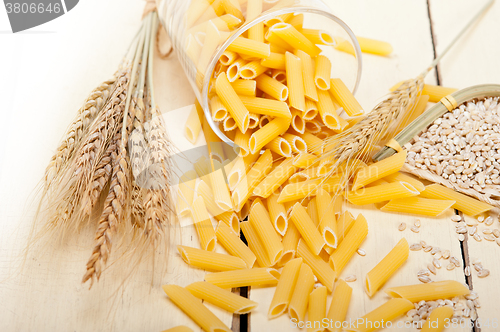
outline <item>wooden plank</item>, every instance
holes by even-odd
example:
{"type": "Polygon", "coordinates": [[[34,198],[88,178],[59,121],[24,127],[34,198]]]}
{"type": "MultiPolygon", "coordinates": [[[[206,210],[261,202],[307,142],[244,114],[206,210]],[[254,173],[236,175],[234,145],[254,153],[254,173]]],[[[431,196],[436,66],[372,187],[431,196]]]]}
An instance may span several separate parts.
{"type": "MultiPolygon", "coordinates": [[[[497,1],[481,19],[459,42],[443,60],[439,66],[442,86],[462,88],[478,84],[493,83],[500,84],[500,67],[496,65],[500,56],[499,35],[491,32],[498,30],[498,17],[500,13],[500,4],[497,1]]],[[[497,331],[499,327],[498,317],[497,302],[500,292],[496,286],[500,281],[500,265],[497,258],[500,248],[496,244],[484,240],[477,242],[469,236],[467,243],[468,259],[480,258],[484,267],[491,271],[490,276],[478,279],[476,271],[472,271],[471,279],[473,290],[479,294],[481,306],[478,310],[479,319],[475,326],[482,331],[497,331]]],[[[446,43],[453,38],[455,34],[467,21],[486,1],[474,2],[463,0],[456,1],[448,0],[430,0],[430,9],[438,53],[444,48],[446,43]]],[[[490,228],[500,228],[496,220],[490,228]]],[[[485,228],[484,224],[480,224],[480,231],[485,228]]],[[[466,221],[473,218],[465,216],[466,221]]]]}

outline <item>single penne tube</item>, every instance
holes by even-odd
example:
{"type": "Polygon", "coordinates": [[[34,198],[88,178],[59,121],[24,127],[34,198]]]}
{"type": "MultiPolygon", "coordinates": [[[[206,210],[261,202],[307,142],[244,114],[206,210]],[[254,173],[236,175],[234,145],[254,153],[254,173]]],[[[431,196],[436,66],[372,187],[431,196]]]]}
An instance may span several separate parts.
{"type": "Polygon", "coordinates": [[[211,5],[212,10],[214,11],[216,16],[220,16],[220,15],[224,14],[225,10],[223,4],[223,0],[217,0],[213,1],[209,0],[209,2],[212,2],[211,5]]]}
{"type": "Polygon", "coordinates": [[[285,70],[273,69],[271,72],[271,77],[280,82],[284,84],[286,84],[285,83],[287,79],[286,75],[286,71],[285,70]]]}
{"type": "Polygon", "coordinates": [[[287,141],[283,138],[279,136],[264,146],[265,149],[268,149],[277,154],[283,157],[288,158],[292,156],[292,149],[288,141],[287,141]]]}
{"type": "Polygon", "coordinates": [[[241,131],[237,131],[234,140],[234,144],[233,148],[235,153],[240,156],[242,157],[246,157],[249,153],[249,141],[250,137],[253,132],[254,131],[250,129],[245,132],[246,133],[241,133],[241,131]]]}
{"type": "Polygon", "coordinates": [[[317,198],[315,197],[308,202],[306,211],[313,222],[315,226],[319,226],[320,220],[318,213],[317,204],[317,198]]]}
{"type": "MultiPolygon", "coordinates": [[[[223,124],[223,129],[226,133],[234,130],[237,128],[237,124],[235,120],[232,116],[229,115],[224,119],[223,124]]],[[[248,132],[248,129],[247,130],[248,132]]]]}
{"type": "MultiPolygon", "coordinates": [[[[221,164],[225,159],[224,150],[223,148],[226,143],[222,142],[222,140],[217,136],[208,123],[207,118],[203,116],[203,122],[202,127],[210,158],[217,161],[221,164]]],[[[213,165],[210,165],[210,170],[212,170],[213,165]]]]}
{"type": "Polygon", "coordinates": [[[275,318],[285,313],[287,309],[293,294],[293,290],[295,287],[299,274],[300,269],[302,265],[302,258],[297,258],[289,261],[284,265],[282,272],[279,279],[271,302],[268,313],[268,318],[271,319],[275,318]]]}
{"type": "Polygon", "coordinates": [[[367,188],[363,188],[356,191],[350,191],[344,194],[347,200],[351,203],[357,205],[364,205],[368,204],[379,203],[385,201],[414,196],[417,196],[419,193],[413,186],[408,183],[402,182],[395,182],[381,185],[367,188]]]}
{"type": "Polygon", "coordinates": [[[344,237],[343,241],[339,244],[337,248],[333,253],[329,260],[330,266],[336,273],[338,276],[344,268],[357,250],[366,237],[368,233],[368,225],[363,215],[359,214],[350,230],[344,237]]]}
{"type": "Polygon", "coordinates": [[[290,122],[284,118],[275,118],[270,122],[263,127],[254,132],[250,138],[249,145],[250,153],[254,154],[261,150],[265,145],[271,141],[276,137],[280,135],[288,129],[290,122]]]}
{"type": "Polygon", "coordinates": [[[292,108],[291,111],[292,116],[291,125],[292,129],[299,133],[303,134],[305,131],[305,122],[302,118],[302,114],[304,113],[296,109],[292,108]]]}
{"type": "Polygon", "coordinates": [[[317,91],[318,97],[317,107],[322,120],[326,127],[333,130],[341,130],[341,121],[339,116],[336,111],[330,95],[327,91],[319,90],[317,91]]]}
{"type": "Polygon", "coordinates": [[[232,29],[242,23],[242,20],[233,15],[229,14],[225,14],[221,16],[212,20],[217,27],[219,23],[221,25],[223,24],[218,21],[220,21],[224,22],[228,28],[228,29],[232,29]]]}
{"type": "Polygon", "coordinates": [[[206,0],[195,0],[190,3],[188,10],[185,12],[187,13],[186,22],[187,27],[191,27],[209,8],[210,6],[210,2],[206,0]]]}
{"type": "Polygon", "coordinates": [[[318,89],[326,91],[330,89],[331,62],[327,57],[323,55],[316,56],[316,63],[314,79],[315,85],[318,89]]]}
{"type": "Polygon", "coordinates": [[[299,135],[305,142],[307,146],[309,152],[316,155],[321,155],[324,151],[323,147],[324,143],[324,141],[322,140],[310,133],[301,133],[303,134],[299,135]]]}
{"type": "Polygon", "coordinates": [[[273,224],[270,219],[269,215],[263,204],[260,202],[254,205],[253,205],[250,211],[249,220],[250,223],[255,230],[265,249],[273,266],[281,256],[283,251],[283,245],[280,238],[275,229],[273,224]]]}
{"type": "Polygon", "coordinates": [[[192,207],[192,215],[194,220],[194,224],[200,240],[201,249],[209,251],[214,251],[216,243],[217,242],[215,232],[203,199],[202,197],[199,197],[194,200],[192,207]]]}
{"type": "Polygon", "coordinates": [[[194,104],[190,111],[188,118],[185,125],[185,137],[187,138],[190,143],[195,144],[199,135],[201,128],[201,124],[198,112],[195,105],[194,104]]]}
{"type": "Polygon", "coordinates": [[[336,248],[338,244],[337,228],[337,224],[334,210],[332,197],[323,189],[318,189],[316,199],[317,211],[319,218],[319,229],[324,240],[325,244],[331,248],[336,248]]]}
{"type": "Polygon", "coordinates": [[[205,331],[222,331],[231,332],[231,329],[224,324],[219,318],[210,311],[207,307],[203,305],[201,300],[197,298],[184,288],[176,285],[164,285],[163,289],[173,303],[177,306],[193,320],[198,325],[205,331]]]}
{"type": "Polygon", "coordinates": [[[285,70],[286,68],[286,58],[284,54],[271,52],[270,56],[261,60],[261,65],[265,66],[265,67],[274,69],[285,70]]]}
{"type": "MultiPolygon", "coordinates": [[[[257,88],[259,89],[268,95],[282,102],[286,101],[288,98],[288,90],[287,86],[265,74],[259,76],[255,79],[257,88]]],[[[266,114],[269,115],[271,114],[266,114]]]]}
{"type": "Polygon", "coordinates": [[[323,129],[318,133],[317,133],[314,135],[320,139],[325,140],[333,135],[333,133],[328,130],[323,129]]]}
{"type": "Polygon", "coordinates": [[[241,20],[243,22],[245,21],[245,17],[243,15],[238,1],[230,0],[221,0],[223,6],[226,13],[234,16],[241,20]]]}
{"type": "MultiPolygon", "coordinates": [[[[281,50],[277,53],[293,52],[294,48],[276,34],[274,32],[272,29],[268,29],[264,36],[265,40],[269,42],[271,46],[277,47],[281,50]]],[[[272,52],[277,52],[277,49],[272,52]]]]}
{"type": "Polygon", "coordinates": [[[260,64],[260,60],[255,60],[250,62],[249,62],[240,68],[239,76],[244,79],[247,80],[254,79],[265,72],[268,69],[260,64]]]}
{"type": "Polygon", "coordinates": [[[195,64],[198,63],[200,54],[202,49],[200,44],[196,39],[196,37],[192,34],[190,34],[187,38],[185,49],[186,49],[186,54],[195,64]]]}
{"type": "Polygon", "coordinates": [[[363,108],[361,106],[341,79],[336,78],[331,80],[330,85],[330,91],[335,99],[350,117],[355,117],[364,114],[363,108]]]}
{"type": "Polygon", "coordinates": [[[232,87],[227,78],[225,73],[221,73],[216,80],[216,88],[217,94],[220,98],[222,102],[228,110],[231,116],[235,121],[239,128],[241,132],[245,133],[248,128],[249,124],[249,111],[245,107],[232,87]]]}
{"type": "Polygon", "coordinates": [[[439,307],[433,309],[430,314],[428,318],[422,327],[421,332],[442,332],[451,321],[451,319],[454,313],[454,308],[447,306],[439,307]]]}
{"type": "Polygon", "coordinates": [[[304,208],[300,203],[297,203],[293,206],[290,218],[299,231],[299,232],[304,240],[311,249],[314,254],[318,255],[325,244],[325,242],[323,238],[304,208]]]}
{"type": "Polygon", "coordinates": [[[308,320],[312,326],[307,329],[308,332],[320,332],[324,331],[323,321],[326,316],[327,287],[321,286],[314,289],[309,295],[308,316],[308,320]]]}
{"type": "MultiPolygon", "coordinates": [[[[270,44],[271,53],[282,54],[284,55],[287,51],[287,49],[278,46],[278,45],[271,43],[270,44]]],[[[292,51],[294,50],[289,46],[292,51]]],[[[266,36],[266,33],[263,35],[266,36]]]]}
{"type": "Polygon", "coordinates": [[[240,226],[243,233],[250,249],[256,257],[256,262],[259,267],[269,267],[273,265],[265,249],[263,244],[254,228],[249,221],[244,221],[246,222],[241,222],[240,226]]]}
{"type": "Polygon", "coordinates": [[[266,202],[270,217],[273,225],[276,231],[282,236],[284,236],[287,230],[288,226],[288,220],[286,210],[283,204],[277,203],[278,195],[273,193],[267,198],[266,202]]]}
{"type": "Polygon", "coordinates": [[[452,280],[446,280],[444,281],[438,281],[430,283],[410,285],[406,286],[393,287],[385,290],[388,295],[394,298],[403,298],[415,303],[423,300],[426,301],[431,301],[441,299],[446,299],[469,294],[470,292],[469,288],[458,281],[452,280]]]}
{"type": "Polygon", "coordinates": [[[236,234],[240,235],[240,226],[239,219],[237,215],[234,211],[229,211],[220,214],[216,216],[215,217],[216,220],[222,222],[233,230],[236,234]]]}
{"type": "Polygon", "coordinates": [[[312,101],[313,100],[306,99],[305,104],[306,109],[305,110],[303,117],[304,120],[309,121],[315,118],[319,112],[318,111],[317,105],[316,102],[312,101]]]}
{"type": "Polygon", "coordinates": [[[286,21],[286,23],[288,23],[295,27],[297,29],[301,29],[303,24],[304,16],[302,13],[301,14],[297,14],[293,16],[286,21]]]}
{"type": "MultiPolygon", "coordinates": [[[[379,179],[379,180],[374,181],[364,187],[371,187],[380,185],[390,183],[390,182],[383,179],[379,179]]],[[[399,182],[397,181],[391,181],[394,182],[399,182]]],[[[406,182],[405,180],[404,182],[406,182]]]]}
{"type": "Polygon", "coordinates": [[[265,198],[267,198],[275,191],[296,171],[296,167],[293,164],[293,158],[289,158],[284,160],[281,164],[277,166],[257,185],[253,191],[253,194],[265,198]]]}
{"type": "Polygon", "coordinates": [[[269,268],[254,268],[250,269],[246,269],[213,273],[206,274],[204,280],[222,288],[231,288],[253,286],[257,287],[274,286],[277,284],[281,273],[275,269],[269,268]]]}
{"type": "Polygon", "coordinates": [[[328,312],[327,317],[330,323],[327,329],[330,332],[342,332],[342,326],[345,320],[351,299],[352,293],[352,289],[344,280],[340,279],[335,283],[335,288],[332,294],[331,304],[328,312]]]}
{"type": "Polygon", "coordinates": [[[401,181],[409,183],[416,189],[420,192],[421,192],[425,190],[425,185],[420,181],[409,175],[405,173],[400,172],[396,172],[384,177],[382,180],[384,180],[388,182],[394,182],[401,181]]]}
{"type": "Polygon", "coordinates": [[[249,39],[264,43],[265,39],[264,38],[265,31],[263,22],[260,22],[249,28],[248,33],[248,37],[249,39]]]}
{"type": "Polygon", "coordinates": [[[455,205],[456,201],[451,200],[431,199],[424,198],[420,197],[406,197],[408,198],[393,199],[388,202],[380,207],[380,210],[390,212],[401,212],[405,213],[418,214],[430,216],[438,216],[440,215],[455,205]]]}
{"type": "Polygon", "coordinates": [[[280,193],[278,200],[279,203],[289,202],[301,199],[315,194],[316,190],[321,187],[321,179],[314,179],[295,183],[290,183],[286,185],[280,193]]]}
{"type": "Polygon", "coordinates": [[[201,281],[202,282],[195,282],[185,287],[191,294],[200,299],[208,302],[231,313],[238,314],[247,314],[257,307],[258,303],[238,295],[228,290],[221,288],[210,283],[201,281]]]}
{"type": "Polygon", "coordinates": [[[227,69],[226,74],[229,81],[229,82],[233,82],[237,80],[240,76],[240,72],[241,68],[242,67],[248,62],[242,58],[237,58],[227,69]]]}
{"type": "Polygon", "coordinates": [[[322,131],[322,126],[320,122],[315,120],[310,120],[305,122],[305,128],[306,132],[308,132],[314,135],[322,131]]]}
{"type": "Polygon", "coordinates": [[[409,253],[409,245],[405,238],[402,238],[397,244],[374,268],[367,273],[365,280],[365,289],[368,295],[372,297],[385,283],[404,263],[408,259],[409,253]]]}
{"type": "MultiPolygon", "coordinates": [[[[246,20],[251,21],[253,20],[262,13],[263,5],[263,0],[248,0],[247,5],[246,20]]],[[[248,29],[248,35],[249,39],[254,40],[261,42],[264,42],[264,23],[259,23],[248,29]]]]}
{"type": "Polygon", "coordinates": [[[244,203],[246,202],[253,192],[254,189],[271,170],[272,164],[272,155],[270,150],[266,150],[259,158],[249,171],[247,175],[238,183],[232,193],[232,197],[234,206],[236,211],[240,211],[244,203]]]}
{"type": "Polygon", "coordinates": [[[297,228],[292,223],[288,223],[288,226],[285,234],[282,240],[283,245],[284,249],[282,256],[277,264],[280,266],[282,266],[295,257],[297,246],[299,242],[300,238],[300,234],[297,228]]]}
{"type": "MultiPolygon", "coordinates": [[[[361,52],[366,53],[370,53],[384,56],[392,53],[393,48],[389,43],[372,39],[357,36],[358,43],[360,47],[361,52]]],[[[344,39],[339,37],[335,37],[335,43],[334,45],[335,49],[354,55],[355,55],[354,49],[351,43],[344,39]]]]}
{"type": "Polygon", "coordinates": [[[493,206],[466,195],[457,192],[453,190],[438,184],[432,184],[425,187],[425,190],[420,193],[420,196],[427,198],[446,200],[453,200],[456,202],[452,207],[470,216],[474,216],[481,213],[491,210],[493,206]]]}
{"type": "Polygon", "coordinates": [[[265,44],[265,43],[250,39],[242,37],[238,37],[228,46],[227,50],[235,52],[239,54],[247,55],[251,57],[260,58],[265,58],[269,57],[271,53],[269,44],[265,44]]]}
{"type": "Polygon", "coordinates": [[[356,190],[372,182],[385,177],[394,173],[398,172],[403,166],[407,156],[407,151],[403,150],[387,158],[362,168],[358,170],[354,179],[352,190],[356,190]]]}
{"type": "Polygon", "coordinates": [[[304,36],[314,44],[319,45],[328,45],[330,46],[335,45],[335,40],[333,36],[326,31],[322,30],[311,29],[307,29],[301,28],[302,29],[298,29],[304,36]]]}
{"type": "Polygon", "coordinates": [[[161,331],[164,332],[192,332],[194,331],[190,328],[186,326],[182,325],[165,330],[161,331]]]}
{"type": "Polygon", "coordinates": [[[214,166],[215,170],[209,173],[208,177],[211,181],[211,185],[215,202],[220,209],[224,211],[228,211],[233,209],[233,207],[229,190],[225,180],[225,175],[222,167],[220,163],[216,161],[213,161],[214,166]]]}
{"type": "Polygon", "coordinates": [[[243,241],[239,238],[239,234],[235,233],[233,229],[223,223],[219,223],[216,233],[217,238],[219,243],[232,255],[241,258],[246,264],[246,268],[252,268],[256,260],[256,256],[243,241]]]}
{"type": "Polygon", "coordinates": [[[220,208],[220,206],[216,204],[212,188],[204,180],[200,179],[196,184],[195,188],[195,192],[197,196],[202,198],[206,207],[208,211],[212,216],[216,217],[220,215],[226,211],[226,210],[220,208]]]}
{"type": "Polygon", "coordinates": [[[306,168],[312,165],[317,161],[317,157],[315,155],[308,153],[301,153],[294,157],[293,162],[293,166],[300,168],[306,168]]]}
{"type": "Polygon", "coordinates": [[[314,57],[321,53],[321,49],[315,45],[301,33],[291,25],[287,23],[277,23],[269,29],[271,31],[295,49],[301,50],[310,55],[314,57]]]}
{"type": "Polygon", "coordinates": [[[225,51],[224,51],[219,60],[222,65],[228,66],[232,64],[238,57],[238,55],[237,53],[232,51],[227,50],[225,51]]]}
{"type": "Polygon", "coordinates": [[[314,77],[314,70],[315,72],[313,61],[310,55],[305,52],[301,50],[296,50],[295,55],[300,58],[302,64],[304,92],[305,97],[316,102],[318,101],[318,97],[314,77]]]}
{"type": "Polygon", "coordinates": [[[267,124],[272,120],[272,117],[271,117],[267,115],[262,115],[259,120],[259,128],[261,128],[267,124]]]}
{"type": "MultiPolygon", "coordinates": [[[[266,26],[271,27],[276,24],[284,22],[293,16],[293,13],[286,13],[288,14],[278,15],[277,15],[269,19],[267,19],[264,21],[266,26]]],[[[274,3],[272,2],[277,2],[276,0],[272,0],[272,1],[265,0],[265,2],[269,2],[274,3]]]]}
{"type": "Polygon", "coordinates": [[[306,142],[300,137],[289,133],[285,133],[284,135],[283,133],[283,138],[287,140],[290,144],[294,153],[307,153],[308,148],[306,142]]]}
{"type": "MultiPolygon", "coordinates": [[[[421,95],[425,95],[429,96],[429,102],[433,102],[435,103],[439,102],[442,98],[451,94],[457,91],[459,89],[454,88],[444,87],[435,85],[425,84],[422,90],[421,95]]],[[[397,83],[397,84],[390,88],[390,91],[393,91],[397,89],[402,83],[402,82],[397,83]]]]}
{"type": "Polygon", "coordinates": [[[177,205],[176,210],[178,215],[182,217],[189,215],[190,211],[190,207],[193,202],[194,198],[195,188],[197,175],[194,170],[189,170],[180,177],[179,181],[178,192],[177,205]]]}
{"type": "Polygon", "coordinates": [[[309,300],[309,295],[314,287],[314,275],[310,267],[302,262],[299,272],[295,286],[293,292],[292,297],[289,304],[288,309],[289,316],[293,319],[297,321],[302,321],[304,320],[309,300]]]}
{"type": "Polygon", "coordinates": [[[177,248],[183,260],[189,265],[202,269],[210,271],[229,271],[239,269],[243,269],[247,267],[245,262],[241,258],[224,254],[217,253],[200,249],[179,245],[178,244],[177,248]]]}
{"type": "Polygon", "coordinates": [[[289,91],[289,100],[290,106],[302,112],[306,111],[305,110],[305,93],[303,79],[302,62],[300,58],[296,56],[289,52],[285,53],[286,59],[286,78],[287,84],[289,91]]]}
{"type": "MultiPolygon", "coordinates": [[[[239,96],[242,102],[248,110],[250,112],[259,114],[268,115],[272,117],[285,118],[291,118],[291,114],[287,104],[285,102],[276,100],[255,97],[239,96]]],[[[276,82],[280,85],[282,83],[276,82]]]]}
{"type": "Polygon", "coordinates": [[[217,122],[222,121],[227,117],[228,113],[227,109],[226,108],[220,99],[217,95],[214,95],[210,100],[210,107],[212,115],[212,119],[217,122]]]}
{"type": "Polygon", "coordinates": [[[377,330],[386,325],[387,323],[404,314],[414,307],[413,303],[407,300],[403,299],[391,299],[372,311],[360,318],[355,320],[363,323],[357,325],[355,328],[348,328],[344,331],[355,332],[369,332],[377,330]]]}
{"type": "Polygon", "coordinates": [[[338,240],[339,244],[340,244],[353,225],[355,221],[355,219],[349,211],[346,211],[342,214],[341,214],[338,220],[337,225],[337,230],[338,240]]]}
{"type": "Polygon", "coordinates": [[[327,262],[326,262],[319,256],[314,254],[306,244],[303,240],[299,240],[297,247],[297,256],[302,258],[307,265],[310,266],[318,280],[327,288],[329,292],[333,291],[334,284],[337,274],[332,269],[327,262]]]}
{"type": "Polygon", "coordinates": [[[255,161],[260,157],[260,154],[249,154],[245,157],[240,156],[236,157],[230,169],[227,173],[227,178],[229,187],[231,191],[234,191],[236,187],[243,178],[245,178],[247,171],[250,170],[255,161]]]}
{"type": "Polygon", "coordinates": [[[260,116],[259,114],[251,113],[249,115],[249,129],[254,129],[258,127],[260,120],[260,116]]]}
{"type": "Polygon", "coordinates": [[[220,30],[214,25],[212,21],[207,22],[207,28],[204,42],[201,50],[196,68],[200,73],[204,73],[207,68],[212,55],[215,50],[222,40],[223,39],[220,30]]]}
{"type": "Polygon", "coordinates": [[[255,80],[239,79],[231,83],[232,86],[236,93],[240,96],[245,96],[254,97],[256,96],[256,92],[257,84],[255,80]]]}

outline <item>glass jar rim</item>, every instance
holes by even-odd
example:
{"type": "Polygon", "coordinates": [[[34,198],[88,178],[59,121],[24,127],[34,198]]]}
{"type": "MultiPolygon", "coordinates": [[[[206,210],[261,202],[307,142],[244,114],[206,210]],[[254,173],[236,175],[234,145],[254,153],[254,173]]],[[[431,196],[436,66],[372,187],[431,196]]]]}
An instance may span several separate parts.
{"type": "Polygon", "coordinates": [[[357,62],[357,68],[356,79],[352,93],[356,92],[360,81],[362,69],[362,60],[360,47],[356,37],[353,32],[346,23],[336,16],[329,12],[315,8],[306,6],[300,6],[296,7],[288,7],[262,14],[251,21],[244,24],[236,30],[232,31],[232,33],[223,44],[218,46],[206,69],[201,94],[201,106],[207,121],[214,132],[222,141],[234,147],[234,142],[227,137],[220,129],[218,125],[213,121],[209,107],[208,91],[212,74],[217,62],[229,45],[238,37],[254,25],[279,15],[293,13],[306,13],[317,14],[326,17],[340,25],[349,36],[354,47],[355,55],[357,62]]]}

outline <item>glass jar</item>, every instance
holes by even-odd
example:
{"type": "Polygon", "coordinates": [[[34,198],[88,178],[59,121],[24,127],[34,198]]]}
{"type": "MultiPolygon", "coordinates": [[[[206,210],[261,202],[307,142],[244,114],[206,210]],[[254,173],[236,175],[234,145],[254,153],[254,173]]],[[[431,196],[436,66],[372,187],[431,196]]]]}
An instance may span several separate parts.
{"type": "MultiPolygon", "coordinates": [[[[360,48],[355,35],[347,25],[332,13],[330,8],[321,0],[262,0],[262,13],[252,19],[247,19],[239,26],[233,30],[222,28],[218,33],[218,40],[214,42],[213,38],[207,38],[207,25],[209,20],[216,20],[218,28],[222,26],[212,4],[218,2],[209,0],[156,0],[159,17],[171,40],[173,47],[198,100],[203,109],[207,121],[213,130],[221,140],[232,145],[232,142],[212,119],[208,96],[214,69],[221,55],[232,42],[250,28],[267,20],[290,13],[303,15],[303,26],[308,29],[317,29],[325,31],[351,45],[354,54],[345,53],[335,50],[333,46],[319,45],[322,50],[321,54],[329,58],[332,64],[332,77],[339,77],[354,94],[360,80],[362,65],[360,48]]],[[[228,0],[241,10],[241,14],[246,18],[247,1],[253,0],[228,0]]]]}

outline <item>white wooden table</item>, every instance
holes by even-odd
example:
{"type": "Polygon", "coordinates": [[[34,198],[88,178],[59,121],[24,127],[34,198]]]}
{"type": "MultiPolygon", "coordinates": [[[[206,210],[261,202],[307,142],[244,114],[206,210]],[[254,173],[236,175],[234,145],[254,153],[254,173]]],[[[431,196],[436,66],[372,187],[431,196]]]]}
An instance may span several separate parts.
{"type": "MultiPolygon", "coordinates": [[[[112,271],[90,291],[80,282],[92,244],[84,240],[54,250],[35,261],[28,261],[20,274],[18,269],[35,210],[31,200],[36,186],[59,140],[81,103],[93,87],[113,74],[128,44],[139,25],[143,2],[136,0],[127,2],[87,0],[81,2],[69,14],[25,33],[13,35],[9,33],[6,14],[0,10],[0,88],[3,103],[0,109],[2,122],[0,154],[0,331],[158,331],[180,324],[186,324],[198,331],[193,322],[168,300],[158,284],[152,287],[148,270],[130,280],[117,294],[112,271]]],[[[387,58],[365,55],[363,59],[363,74],[357,97],[366,110],[372,108],[395,82],[413,77],[422,71],[484,1],[450,0],[381,0],[377,1],[361,0],[340,1],[328,0],[335,13],[347,23],[357,35],[389,41],[394,46],[394,54],[387,58]]],[[[468,263],[470,257],[480,257],[492,275],[482,280],[474,275],[468,281],[479,294],[482,306],[478,312],[480,319],[492,321],[498,318],[497,299],[500,295],[500,264],[497,258],[500,248],[495,243],[470,241],[459,243],[450,220],[451,212],[440,218],[419,218],[422,222],[421,233],[399,232],[396,227],[401,221],[411,225],[418,216],[382,213],[368,206],[358,209],[349,209],[355,214],[362,212],[368,220],[369,234],[362,246],[367,252],[367,257],[355,256],[340,276],[356,273],[358,280],[350,285],[355,289],[348,317],[357,318],[381,304],[386,299],[381,291],[370,301],[362,289],[363,276],[404,236],[411,243],[422,240],[450,251],[468,263]]],[[[483,83],[500,83],[500,22],[500,3],[497,2],[474,29],[467,33],[438,67],[437,75],[433,72],[426,78],[428,83],[460,88],[483,83]]],[[[160,108],[165,112],[191,104],[194,96],[175,56],[157,61],[158,74],[156,78],[160,108]]],[[[252,289],[249,296],[259,302],[259,309],[248,318],[249,325],[219,310],[214,309],[219,317],[235,331],[293,331],[286,316],[268,323],[266,315],[272,292],[265,289],[252,289]]],[[[430,254],[412,251],[409,259],[401,269],[385,286],[419,283],[415,273],[431,261],[430,254]]],[[[184,285],[203,278],[203,271],[190,269],[174,254],[168,272],[161,281],[184,285]]],[[[461,268],[449,272],[443,267],[432,280],[453,279],[464,283],[465,277],[461,268]]],[[[185,144],[178,129],[183,125],[182,114],[169,124],[170,135],[181,145],[185,144]]],[[[185,244],[194,243],[192,227],[183,227],[181,241],[185,244]]],[[[491,325],[482,327],[481,331],[500,330],[491,325]]]]}

